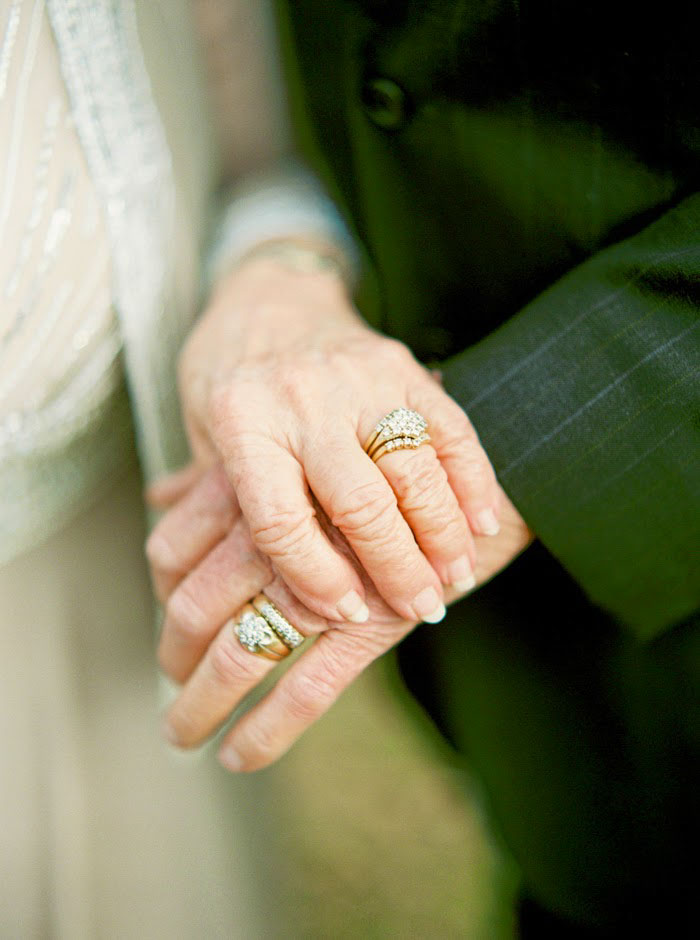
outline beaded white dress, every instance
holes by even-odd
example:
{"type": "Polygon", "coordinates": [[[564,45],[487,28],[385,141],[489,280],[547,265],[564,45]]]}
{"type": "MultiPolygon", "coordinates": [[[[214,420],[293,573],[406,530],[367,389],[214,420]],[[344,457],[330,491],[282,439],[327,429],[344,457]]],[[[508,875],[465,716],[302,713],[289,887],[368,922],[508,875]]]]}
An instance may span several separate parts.
{"type": "MultiPolygon", "coordinates": [[[[211,758],[180,766],[159,741],[152,629],[153,607],[142,551],[145,531],[133,432],[147,474],[178,464],[184,454],[175,393],[175,360],[178,347],[200,305],[201,258],[212,214],[212,198],[228,157],[214,136],[190,0],[0,0],[0,633],[0,936],[11,938],[252,938],[271,934],[258,915],[251,849],[257,837],[251,821],[265,816],[264,787],[227,776],[211,758]]],[[[259,4],[196,0],[198,7],[220,8],[208,18],[210,36],[232,27],[239,36],[239,82],[228,94],[233,110],[249,113],[224,131],[237,140],[242,169],[280,150],[278,90],[260,60],[271,52],[250,42],[264,33],[259,4]]],[[[287,187],[287,218],[276,181],[276,217],[249,227],[235,205],[227,241],[244,247],[248,227],[259,237],[300,229],[323,233],[335,226],[313,200],[287,187]]]]}
{"type": "Polygon", "coordinates": [[[75,430],[65,422],[78,413],[87,424],[89,415],[99,413],[121,382],[119,356],[121,341],[112,302],[109,245],[99,205],[76,132],[72,111],[60,73],[58,57],[43,4],[28,5],[14,1],[9,8],[0,60],[0,165],[3,169],[0,203],[0,354],[0,442],[6,446],[31,432],[35,447],[42,440],[71,437],[75,430]]]}
{"type": "Polygon", "coordinates": [[[121,333],[113,304],[110,247],[101,208],[77,134],[74,115],[61,74],[59,58],[44,3],[3,0],[0,7],[0,162],[0,482],[3,494],[0,534],[0,563],[34,543],[71,514],[87,491],[119,464],[131,436],[128,408],[122,390],[121,333]]]}

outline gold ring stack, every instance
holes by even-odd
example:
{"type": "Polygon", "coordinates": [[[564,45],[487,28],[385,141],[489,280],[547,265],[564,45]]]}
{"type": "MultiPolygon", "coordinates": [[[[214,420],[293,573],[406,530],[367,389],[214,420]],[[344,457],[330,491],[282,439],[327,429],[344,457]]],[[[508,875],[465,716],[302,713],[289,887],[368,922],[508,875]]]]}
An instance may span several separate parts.
{"type": "Polygon", "coordinates": [[[375,463],[385,454],[399,449],[414,449],[430,441],[427,421],[417,412],[403,407],[394,410],[379,421],[368,438],[364,446],[366,452],[375,463]]]}
{"type": "Polygon", "coordinates": [[[276,634],[291,651],[303,643],[305,638],[287,619],[264,593],[261,593],[251,602],[256,611],[263,617],[276,634]]]}
{"type": "Polygon", "coordinates": [[[250,652],[277,661],[284,658],[305,639],[264,594],[260,594],[243,608],[234,626],[235,633],[242,646],[250,652]]]}

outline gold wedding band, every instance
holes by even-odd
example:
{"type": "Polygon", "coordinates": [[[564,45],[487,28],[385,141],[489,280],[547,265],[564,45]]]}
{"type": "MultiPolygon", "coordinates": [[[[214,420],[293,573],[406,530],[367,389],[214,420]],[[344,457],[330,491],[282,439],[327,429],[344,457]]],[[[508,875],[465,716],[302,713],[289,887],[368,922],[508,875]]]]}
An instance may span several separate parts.
{"type": "Polygon", "coordinates": [[[364,449],[368,455],[375,463],[386,453],[402,449],[414,449],[430,441],[427,421],[417,412],[403,407],[394,410],[379,421],[365,442],[364,449]]]}
{"type": "Polygon", "coordinates": [[[264,593],[261,593],[251,601],[252,606],[264,619],[280,640],[291,650],[299,646],[304,642],[305,638],[287,619],[264,593]]]}
{"type": "Polygon", "coordinates": [[[303,643],[305,638],[287,619],[264,593],[260,593],[243,608],[235,624],[235,633],[242,646],[250,652],[278,661],[286,657],[294,649],[303,643]]]}

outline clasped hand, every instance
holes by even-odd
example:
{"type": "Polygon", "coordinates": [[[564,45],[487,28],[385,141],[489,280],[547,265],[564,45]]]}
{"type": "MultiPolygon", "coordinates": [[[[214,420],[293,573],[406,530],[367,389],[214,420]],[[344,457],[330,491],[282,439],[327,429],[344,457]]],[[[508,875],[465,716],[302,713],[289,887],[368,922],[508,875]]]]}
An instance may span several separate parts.
{"type": "Polygon", "coordinates": [[[232,770],[255,770],[277,759],[363,669],[421,621],[435,622],[444,616],[444,606],[496,573],[530,542],[530,532],[497,483],[493,470],[465,413],[403,345],[373,332],[356,314],[339,277],[331,272],[307,273],[291,270],[275,259],[251,258],[223,280],[185,347],[180,362],[181,400],[194,458],[192,465],[150,488],[150,502],[168,510],[150,536],[146,549],[165,616],[158,654],[162,669],[182,686],[166,717],[166,733],[173,743],[190,748],[210,736],[275,664],[243,648],[233,628],[237,612],[262,590],[303,635],[316,637],[264,698],[239,720],[223,740],[219,759],[232,770]],[[428,419],[431,441],[414,450],[396,450],[373,463],[361,446],[380,417],[403,405],[428,419]]]}

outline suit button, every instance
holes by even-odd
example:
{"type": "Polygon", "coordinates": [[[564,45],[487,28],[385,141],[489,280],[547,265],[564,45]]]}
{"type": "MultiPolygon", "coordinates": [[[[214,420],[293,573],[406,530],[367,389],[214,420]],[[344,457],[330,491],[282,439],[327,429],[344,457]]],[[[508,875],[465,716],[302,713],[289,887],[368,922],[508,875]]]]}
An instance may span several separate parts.
{"type": "Polygon", "coordinates": [[[408,109],[405,91],[392,79],[377,77],[366,81],[362,89],[362,103],[366,114],[375,125],[384,129],[393,130],[399,129],[406,122],[408,109]]]}

